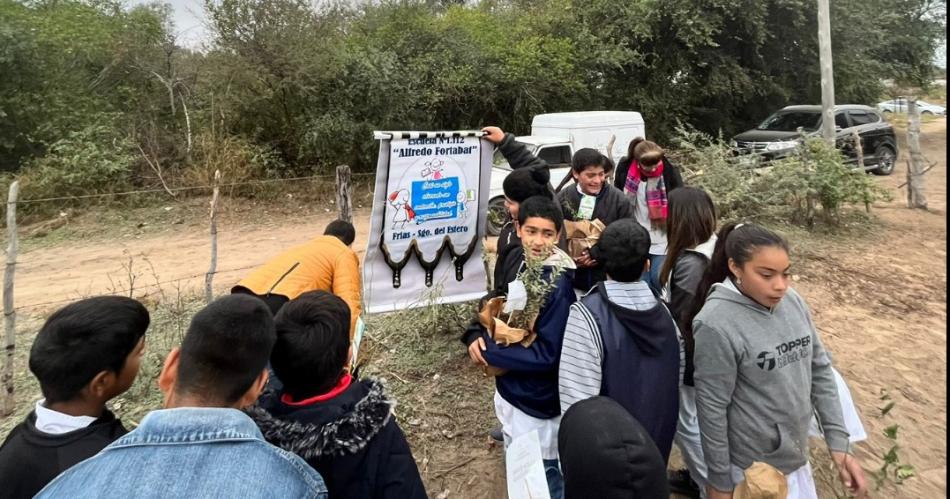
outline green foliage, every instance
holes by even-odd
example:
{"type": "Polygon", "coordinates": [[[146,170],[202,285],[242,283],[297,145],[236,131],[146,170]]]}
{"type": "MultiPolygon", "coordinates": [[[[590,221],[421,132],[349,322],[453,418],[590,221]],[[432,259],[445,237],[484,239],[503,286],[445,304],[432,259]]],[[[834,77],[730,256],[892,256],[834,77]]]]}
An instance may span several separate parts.
{"type": "Polygon", "coordinates": [[[21,173],[21,192],[29,192],[29,198],[36,198],[83,195],[97,192],[105,185],[115,191],[121,190],[129,184],[129,176],[134,159],[131,153],[133,146],[129,137],[120,133],[115,127],[108,125],[109,115],[98,115],[103,124],[91,125],[67,134],[64,138],[50,144],[47,154],[28,165],[21,173]]]}
{"type": "MultiPolygon", "coordinates": [[[[904,480],[914,477],[917,473],[912,465],[902,462],[899,453],[898,436],[899,424],[894,424],[885,428],[883,433],[890,443],[890,447],[882,456],[883,463],[881,468],[871,474],[875,480],[875,489],[879,490],[886,482],[890,481],[898,485],[902,484],[904,480]]],[[[881,417],[888,415],[894,407],[895,403],[886,390],[882,389],[880,400],[887,401],[886,405],[880,409],[881,417]]]]}
{"type": "Polygon", "coordinates": [[[721,137],[715,138],[681,126],[674,142],[686,182],[708,191],[716,203],[721,220],[786,220],[811,227],[817,222],[833,226],[840,222],[841,210],[844,206],[858,204],[867,208],[876,201],[890,199],[890,193],[878,184],[867,174],[846,163],[844,156],[837,150],[819,138],[808,138],[794,155],[760,166],[753,157],[734,157],[731,148],[721,137]]]}

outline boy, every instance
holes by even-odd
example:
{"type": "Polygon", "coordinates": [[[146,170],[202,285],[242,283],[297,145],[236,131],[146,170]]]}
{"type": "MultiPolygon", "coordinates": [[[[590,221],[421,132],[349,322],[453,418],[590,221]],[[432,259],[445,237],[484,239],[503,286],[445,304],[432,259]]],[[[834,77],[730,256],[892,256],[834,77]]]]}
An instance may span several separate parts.
{"type": "Polygon", "coordinates": [[[570,308],[560,360],[559,377],[560,402],[562,412],[581,400],[600,395],[614,399],[634,416],[652,437],[665,462],[669,456],[678,418],[678,392],[681,369],[682,350],[677,329],[670,313],[641,278],[649,269],[650,233],[633,219],[622,219],[608,226],[602,234],[598,245],[603,259],[607,278],[570,308]]]}
{"type": "Polygon", "coordinates": [[[287,302],[308,291],[317,290],[327,291],[341,297],[351,309],[349,335],[352,340],[361,310],[361,291],[358,255],[350,248],[355,239],[355,229],[351,223],[340,220],[336,220],[327,225],[324,234],[302,245],[294,247],[272,259],[243,279],[232,289],[232,293],[241,293],[253,295],[265,301],[274,315],[287,302]]]}
{"type": "Polygon", "coordinates": [[[271,358],[272,368],[284,383],[282,391],[265,393],[257,406],[247,410],[270,442],[305,459],[325,478],[330,497],[343,497],[355,499],[390,498],[425,499],[426,493],[415,462],[404,435],[392,414],[393,400],[387,396],[381,383],[371,379],[359,380],[344,370],[350,355],[346,326],[350,311],[340,298],[322,291],[311,291],[301,295],[282,308],[276,317],[277,339],[271,358]]]}
{"type": "Polygon", "coordinates": [[[144,347],[144,335],[150,323],[149,313],[142,304],[131,298],[115,296],[99,296],[78,301],[62,308],[51,315],[39,331],[30,351],[29,368],[39,382],[44,398],[38,401],[26,419],[12,430],[0,449],[0,482],[5,498],[31,498],[60,473],[96,453],[127,432],[123,425],[105,406],[106,402],[128,390],[137,375],[144,347]]]}
{"type": "Polygon", "coordinates": [[[275,341],[274,323],[270,312],[262,300],[242,295],[228,295],[215,300],[195,315],[180,346],[168,353],[157,383],[164,396],[164,409],[149,412],[135,430],[120,438],[94,456],[71,468],[51,482],[36,496],[41,498],[234,497],[249,499],[280,497],[326,498],[326,489],[319,474],[298,457],[268,444],[252,420],[238,409],[254,404],[267,380],[266,364],[275,341]]]}
{"type": "MultiPolygon", "coordinates": [[[[557,198],[565,213],[565,219],[570,221],[597,220],[608,226],[618,220],[634,217],[634,206],[628,197],[608,182],[606,178],[612,168],[607,158],[597,150],[590,148],[584,148],[574,152],[571,174],[575,182],[575,186],[564,188],[558,193],[557,198]]],[[[596,284],[605,279],[602,262],[599,261],[598,247],[596,245],[575,258],[578,267],[573,284],[579,295],[586,293],[596,284]]]]}
{"type": "Polygon", "coordinates": [[[561,412],[558,402],[557,371],[562,339],[570,305],[576,300],[571,284],[572,272],[574,264],[571,258],[555,246],[562,228],[563,216],[554,201],[545,197],[535,196],[524,201],[519,208],[519,224],[517,230],[523,246],[522,263],[526,253],[536,258],[545,258],[545,267],[549,274],[555,265],[566,269],[558,278],[534,324],[535,340],[528,348],[517,343],[503,348],[495,344],[484,329],[470,331],[465,340],[470,356],[475,363],[506,369],[506,374],[496,377],[495,409],[507,443],[523,434],[536,430],[541,441],[542,453],[552,499],[560,499],[562,486],[557,457],[557,430],[561,412]]]}

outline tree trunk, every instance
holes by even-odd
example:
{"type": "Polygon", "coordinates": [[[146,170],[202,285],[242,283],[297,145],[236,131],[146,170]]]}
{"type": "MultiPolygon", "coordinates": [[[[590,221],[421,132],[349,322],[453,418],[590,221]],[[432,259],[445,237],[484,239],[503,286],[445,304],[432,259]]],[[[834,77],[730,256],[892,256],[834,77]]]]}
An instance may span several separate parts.
{"type": "Polygon", "coordinates": [[[213,278],[216,272],[217,262],[217,207],[219,195],[219,188],[221,176],[220,171],[216,169],[214,177],[214,182],[212,198],[210,202],[210,226],[211,248],[210,262],[209,269],[205,277],[205,288],[206,302],[209,303],[213,300],[213,278]]]}
{"type": "Polygon", "coordinates": [[[339,165],[336,170],[336,200],[339,214],[337,219],[352,223],[352,216],[351,187],[351,171],[349,165],[339,165]]]}
{"type": "Polygon", "coordinates": [[[915,97],[908,97],[909,124],[907,135],[907,141],[910,154],[910,159],[908,163],[908,177],[907,181],[908,195],[908,207],[914,209],[927,209],[927,201],[924,192],[923,176],[925,163],[920,147],[919,137],[920,133],[920,116],[915,97]]]}

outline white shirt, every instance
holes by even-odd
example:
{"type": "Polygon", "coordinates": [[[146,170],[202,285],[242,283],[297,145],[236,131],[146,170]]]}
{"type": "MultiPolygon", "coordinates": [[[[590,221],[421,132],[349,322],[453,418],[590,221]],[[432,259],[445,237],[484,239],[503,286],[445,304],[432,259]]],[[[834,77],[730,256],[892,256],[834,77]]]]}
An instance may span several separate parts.
{"type": "Polygon", "coordinates": [[[35,407],[36,419],[36,429],[41,432],[56,435],[66,433],[87,427],[94,422],[97,418],[89,416],[72,416],[44,407],[45,398],[37,402],[35,407]]]}
{"type": "Polygon", "coordinates": [[[635,218],[639,224],[648,230],[651,241],[649,255],[666,255],[667,251],[667,239],[666,232],[660,229],[654,228],[649,216],[646,194],[646,182],[642,181],[638,187],[635,200],[635,218]]]}

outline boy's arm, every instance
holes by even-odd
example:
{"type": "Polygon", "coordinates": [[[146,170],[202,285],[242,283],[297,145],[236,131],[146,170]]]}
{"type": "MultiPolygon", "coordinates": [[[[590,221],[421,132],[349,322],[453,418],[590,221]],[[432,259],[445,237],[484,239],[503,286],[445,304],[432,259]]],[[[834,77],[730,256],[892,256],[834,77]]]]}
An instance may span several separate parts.
{"type": "Polygon", "coordinates": [[[509,165],[513,169],[532,167],[550,167],[547,163],[531,153],[525,145],[516,141],[514,135],[510,133],[505,133],[504,138],[498,146],[499,151],[503,154],[509,165]]]}
{"type": "Polygon", "coordinates": [[[354,253],[351,249],[337,258],[333,272],[332,293],[344,300],[350,309],[351,314],[350,321],[350,339],[352,340],[355,330],[355,326],[361,312],[361,285],[359,269],[359,261],[355,252],[354,253]]]}
{"type": "Polygon", "coordinates": [[[738,373],[738,364],[737,355],[730,341],[718,331],[694,320],[695,355],[695,371],[694,378],[697,408],[702,446],[708,470],[708,482],[716,490],[725,492],[733,490],[735,486],[731,476],[731,464],[728,437],[727,409],[731,402],[738,373]]]}
{"type": "Polygon", "coordinates": [[[566,323],[570,307],[576,300],[568,272],[559,277],[557,285],[547,303],[542,309],[536,321],[537,338],[528,348],[515,344],[502,348],[490,340],[486,341],[487,349],[482,355],[489,365],[513,371],[547,371],[557,368],[566,323]]]}
{"type": "Polygon", "coordinates": [[[600,394],[602,378],[602,344],[600,332],[594,319],[580,301],[571,305],[566,325],[559,364],[559,396],[562,415],[575,403],[600,394]]]}

